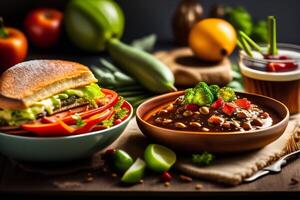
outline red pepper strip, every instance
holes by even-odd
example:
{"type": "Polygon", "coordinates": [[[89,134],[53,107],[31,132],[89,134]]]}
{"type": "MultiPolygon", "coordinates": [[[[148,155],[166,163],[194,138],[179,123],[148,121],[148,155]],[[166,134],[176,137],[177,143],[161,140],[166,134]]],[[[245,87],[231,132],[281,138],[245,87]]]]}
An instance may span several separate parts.
{"type": "Polygon", "coordinates": [[[96,125],[104,120],[108,119],[114,115],[115,111],[110,112],[109,110],[109,112],[103,115],[102,113],[98,114],[95,115],[86,120],[84,120],[85,124],[84,126],[77,129],[72,133],[74,134],[81,134],[89,132],[93,129],[96,125]]]}
{"type": "Polygon", "coordinates": [[[129,116],[129,115],[132,111],[131,112],[131,108],[128,102],[126,100],[121,107],[122,108],[126,108],[128,110],[128,114],[122,119],[121,118],[122,122],[126,120],[129,116]]]}
{"type": "MultiPolygon", "coordinates": [[[[101,89],[102,92],[107,95],[111,95],[112,96],[109,102],[105,105],[101,107],[94,109],[88,110],[84,112],[77,112],[79,116],[83,119],[85,119],[96,114],[100,113],[109,108],[115,105],[118,101],[118,94],[115,92],[111,90],[105,89],[101,89]]],[[[71,115],[76,114],[74,113],[69,111],[65,111],[65,116],[62,116],[62,114],[58,115],[54,115],[49,117],[45,117],[41,120],[45,123],[51,123],[56,122],[59,120],[60,120],[68,124],[72,124],[76,123],[74,119],[73,119],[71,115]],[[60,118],[59,118],[55,116],[60,116],[60,118]]]]}
{"type": "MultiPolygon", "coordinates": [[[[97,131],[102,130],[107,128],[102,125],[96,125],[90,130],[95,131],[97,131]]],[[[126,115],[123,119],[118,119],[114,121],[114,125],[117,125],[123,122],[124,121],[128,118],[130,114],[126,115]]],[[[132,112],[128,102],[125,101],[121,107],[124,108],[128,109],[129,112],[127,113],[131,113],[132,112]]]]}
{"type": "Polygon", "coordinates": [[[75,130],[75,129],[69,126],[62,121],[57,121],[57,122],[46,124],[23,124],[21,127],[26,130],[34,133],[39,136],[45,136],[43,137],[50,136],[64,136],[71,135],[75,130]]]}
{"type": "Polygon", "coordinates": [[[98,123],[108,118],[114,114],[114,111],[111,112],[111,110],[107,110],[103,113],[101,113],[93,116],[85,120],[84,121],[85,125],[82,127],[76,129],[68,125],[62,121],[61,120],[53,123],[43,124],[26,124],[22,125],[22,128],[26,130],[34,133],[39,136],[65,136],[77,134],[80,134],[88,132],[98,123]]]}

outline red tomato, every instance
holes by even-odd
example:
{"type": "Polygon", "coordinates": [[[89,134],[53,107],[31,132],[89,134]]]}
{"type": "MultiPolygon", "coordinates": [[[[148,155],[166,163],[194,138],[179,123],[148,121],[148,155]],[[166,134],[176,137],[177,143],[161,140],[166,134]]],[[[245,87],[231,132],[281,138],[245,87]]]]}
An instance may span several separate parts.
{"type": "Polygon", "coordinates": [[[231,103],[225,103],[222,108],[222,113],[223,111],[226,115],[230,116],[236,111],[236,107],[235,104],[231,103]]]}
{"type": "Polygon", "coordinates": [[[224,102],[222,98],[218,98],[215,102],[212,103],[211,108],[216,109],[220,109],[218,108],[223,107],[224,103],[224,102]]]}
{"type": "Polygon", "coordinates": [[[43,48],[51,47],[57,43],[61,34],[62,25],[63,19],[63,13],[55,9],[47,8],[40,8],[30,12],[27,16],[24,23],[26,31],[30,41],[35,45],[38,47],[43,48]]]}
{"type": "Polygon", "coordinates": [[[24,34],[20,31],[16,29],[12,28],[4,27],[2,18],[0,18],[0,74],[6,70],[8,68],[18,63],[23,61],[26,58],[27,54],[28,45],[27,40],[24,34]]]}
{"type": "Polygon", "coordinates": [[[247,98],[242,98],[244,99],[237,99],[235,102],[236,105],[240,107],[245,109],[249,109],[251,107],[251,103],[248,99],[247,101],[247,98]]]}
{"type": "Polygon", "coordinates": [[[293,62],[287,62],[285,63],[268,63],[267,66],[267,71],[271,72],[275,72],[288,71],[293,70],[298,68],[298,64],[293,62]]]}

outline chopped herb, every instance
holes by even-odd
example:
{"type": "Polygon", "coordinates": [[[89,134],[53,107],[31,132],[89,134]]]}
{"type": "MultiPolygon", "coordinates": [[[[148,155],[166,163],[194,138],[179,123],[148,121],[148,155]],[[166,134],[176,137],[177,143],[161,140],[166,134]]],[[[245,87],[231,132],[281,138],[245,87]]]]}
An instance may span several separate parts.
{"type": "Polygon", "coordinates": [[[124,105],[125,99],[123,97],[119,97],[118,101],[115,105],[114,108],[116,112],[116,117],[120,118],[118,119],[123,119],[127,114],[128,113],[128,109],[124,108],[122,108],[123,103],[124,105]]]}
{"type": "Polygon", "coordinates": [[[125,99],[124,98],[120,96],[118,99],[118,102],[114,105],[114,109],[117,110],[119,110],[125,101],[125,99]]]}
{"type": "Polygon", "coordinates": [[[123,119],[127,114],[129,112],[128,109],[124,108],[121,108],[121,107],[125,101],[126,100],[122,97],[119,97],[118,101],[114,106],[115,114],[111,117],[110,118],[105,120],[101,122],[101,125],[105,126],[107,128],[111,127],[115,124],[114,123],[115,118],[123,119]]]}
{"type": "Polygon", "coordinates": [[[210,165],[213,161],[215,157],[214,155],[209,153],[205,151],[201,154],[193,154],[192,157],[192,162],[198,165],[205,166],[210,165]]]}
{"type": "Polygon", "coordinates": [[[85,125],[85,123],[82,119],[79,114],[75,113],[77,114],[72,115],[71,117],[76,121],[76,125],[77,127],[81,127],[85,125]]]}
{"type": "Polygon", "coordinates": [[[122,108],[117,111],[116,112],[116,116],[120,119],[122,119],[127,116],[128,110],[129,109],[123,108],[122,108]]]}
{"type": "Polygon", "coordinates": [[[115,116],[114,114],[113,116],[108,119],[107,119],[103,121],[102,120],[102,125],[107,128],[114,126],[113,125],[114,120],[115,116]]]}

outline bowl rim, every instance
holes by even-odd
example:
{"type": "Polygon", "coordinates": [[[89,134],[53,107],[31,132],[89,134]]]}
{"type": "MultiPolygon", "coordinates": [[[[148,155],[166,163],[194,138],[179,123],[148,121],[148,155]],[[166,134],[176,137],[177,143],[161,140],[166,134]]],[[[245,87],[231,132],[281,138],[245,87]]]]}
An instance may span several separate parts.
{"type": "Polygon", "coordinates": [[[172,92],[167,94],[160,95],[149,99],[139,105],[136,111],[136,118],[148,126],[152,127],[153,128],[161,130],[161,131],[170,133],[171,130],[173,132],[171,133],[190,135],[203,135],[222,136],[243,135],[255,134],[264,131],[268,131],[270,130],[281,126],[288,121],[290,114],[288,109],[284,104],[277,100],[266,96],[252,93],[242,92],[238,92],[236,93],[249,95],[253,96],[256,96],[268,99],[277,103],[286,111],[286,116],[277,123],[276,124],[266,128],[256,130],[248,131],[242,131],[222,132],[213,132],[193,131],[188,131],[176,130],[164,128],[151,124],[143,119],[140,115],[139,112],[142,107],[146,104],[152,101],[168,96],[179,95],[184,93],[184,89],[183,91],[172,92]]]}
{"type": "Polygon", "coordinates": [[[107,129],[100,130],[86,133],[82,134],[66,136],[47,137],[40,137],[24,136],[8,134],[1,132],[0,131],[0,135],[7,137],[16,138],[16,139],[33,140],[39,141],[60,140],[64,140],[77,138],[99,134],[108,132],[108,131],[116,129],[126,123],[131,120],[133,113],[133,108],[131,104],[127,101],[125,101],[130,108],[130,113],[126,119],[119,124],[113,126],[107,129]]]}

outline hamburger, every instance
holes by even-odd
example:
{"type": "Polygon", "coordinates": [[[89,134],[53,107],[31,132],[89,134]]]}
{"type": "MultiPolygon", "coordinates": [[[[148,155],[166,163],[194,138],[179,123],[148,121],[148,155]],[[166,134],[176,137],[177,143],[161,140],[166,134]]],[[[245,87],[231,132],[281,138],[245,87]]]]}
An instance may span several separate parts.
{"type": "MultiPolygon", "coordinates": [[[[85,125],[85,120],[91,117],[99,119],[95,125],[105,128],[112,126],[114,121],[126,117],[129,109],[124,107],[124,100],[113,91],[102,89],[97,85],[97,80],[92,73],[86,66],[73,62],[58,60],[33,60],[18,64],[10,68],[1,75],[0,82],[0,131],[9,133],[30,132],[35,132],[34,128],[38,128],[41,133],[41,127],[49,126],[48,130],[59,122],[61,126],[67,125],[75,132],[77,124],[85,125]],[[102,117],[106,113],[106,117],[102,117]]],[[[56,129],[57,135],[60,131],[56,129]]],[[[91,126],[88,131],[92,130],[91,126]]]]}

